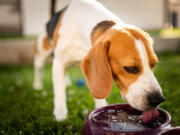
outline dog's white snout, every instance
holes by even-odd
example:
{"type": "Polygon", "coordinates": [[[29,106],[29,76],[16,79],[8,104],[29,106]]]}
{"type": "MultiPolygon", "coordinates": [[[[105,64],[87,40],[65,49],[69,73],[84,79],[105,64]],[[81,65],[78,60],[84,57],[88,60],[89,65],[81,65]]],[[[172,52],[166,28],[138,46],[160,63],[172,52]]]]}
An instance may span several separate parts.
{"type": "Polygon", "coordinates": [[[164,96],[163,96],[161,88],[153,73],[152,69],[150,68],[149,64],[150,58],[149,60],[148,55],[145,46],[141,41],[136,40],[136,46],[140,54],[140,56],[142,63],[143,66],[142,73],[135,82],[131,84],[126,95],[126,98],[130,105],[135,108],[142,111],[146,111],[158,106],[159,104],[165,100],[164,96]]]}

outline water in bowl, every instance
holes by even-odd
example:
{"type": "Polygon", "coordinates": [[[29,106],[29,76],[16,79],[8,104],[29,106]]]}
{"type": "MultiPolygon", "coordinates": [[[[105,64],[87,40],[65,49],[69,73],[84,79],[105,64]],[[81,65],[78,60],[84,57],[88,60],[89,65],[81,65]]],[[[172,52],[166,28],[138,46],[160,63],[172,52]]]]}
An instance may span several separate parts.
{"type": "Polygon", "coordinates": [[[129,111],[119,110],[107,110],[105,111],[101,111],[93,114],[91,118],[91,120],[97,123],[103,123],[107,126],[104,127],[105,130],[110,131],[119,131],[124,132],[139,131],[146,130],[158,127],[159,126],[166,121],[160,116],[157,120],[156,120],[152,122],[145,125],[143,124],[142,119],[142,114],[139,113],[135,114],[131,114],[133,113],[129,111]]]}

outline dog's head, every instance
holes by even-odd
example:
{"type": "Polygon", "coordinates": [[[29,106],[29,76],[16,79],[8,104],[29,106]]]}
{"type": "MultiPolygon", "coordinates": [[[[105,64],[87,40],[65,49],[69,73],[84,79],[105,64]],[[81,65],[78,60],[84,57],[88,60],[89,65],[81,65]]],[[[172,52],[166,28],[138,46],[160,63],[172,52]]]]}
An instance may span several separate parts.
{"type": "Polygon", "coordinates": [[[93,96],[98,99],[104,98],[110,93],[112,86],[113,78],[120,89],[122,97],[133,107],[139,110],[144,111],[151,109],[159,105],[164,99],[161,89],[153,73],[153,68],[158,60],[156,54],[154,53],[152,44],[153,44],[151,37],[146,33],[139,29],[134,27],[120,27],[117,25],[115,25],[102,34],[93,44],[92,48],[85,57],[82,62],[81,66],[86,79],[87,84],[93,96]]]}

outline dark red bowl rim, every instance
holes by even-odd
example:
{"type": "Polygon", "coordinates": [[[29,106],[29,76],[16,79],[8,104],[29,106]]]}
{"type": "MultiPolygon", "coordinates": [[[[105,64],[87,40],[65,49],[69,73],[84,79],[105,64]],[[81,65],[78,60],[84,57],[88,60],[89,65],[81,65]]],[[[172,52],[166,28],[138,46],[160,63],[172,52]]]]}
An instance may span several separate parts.
{"type": "Polygon", "coordinates": [[[165,131],[166,132],[163,132],[159,135],[164,135],[175,130],[179,130],[180,132],[180,126],[176,127],[174,127],[165,131]]]}
{"type": "MultiPolygon", "coordinates": [[[[138,112],[141,112],[133,108],[128,104],[124,103],[120,103],[122,104],[114,104],[106,106],[93,110],[88,116],[88,121],[91,123],[95,123],[97,122],[93,122],[91,119],[92,115],[95,113],[100,112],[100,111],[109,109],[115,106],[123,106],[129,108],[129,107],[134,110],[138,112]]],[[[171,128],[172,125],[169,124],[172,124],[172,120],[170,114],[166,111],[163,109],[158,108],[158,110],[159,110],[161,114],[165,115],[165,117],[167,117],[166,121],[161,125],[151,129],[154,130],[155,130],[159,128],[162,129],[165,127],[166,129],[171,128]]],[[[136,131],[134,132],[138,132],[140,131],[136,131]]]]}

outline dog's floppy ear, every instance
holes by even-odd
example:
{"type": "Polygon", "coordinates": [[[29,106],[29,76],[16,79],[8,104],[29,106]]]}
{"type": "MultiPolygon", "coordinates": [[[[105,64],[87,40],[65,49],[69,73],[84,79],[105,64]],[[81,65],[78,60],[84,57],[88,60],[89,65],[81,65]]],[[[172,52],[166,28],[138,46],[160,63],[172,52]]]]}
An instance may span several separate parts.
{"type": "Polygon", "coordinates": [[[112,74],[110,65],[108,59],[108,50],[110,45],[110,41],[100,41],[94,45],[88,53],[83,60],[81,64],[81,67],[85,76],[86,81],[91,93],[95,98],[100,99],[104,98],[110,93],[112,86],[112,74]]]}

